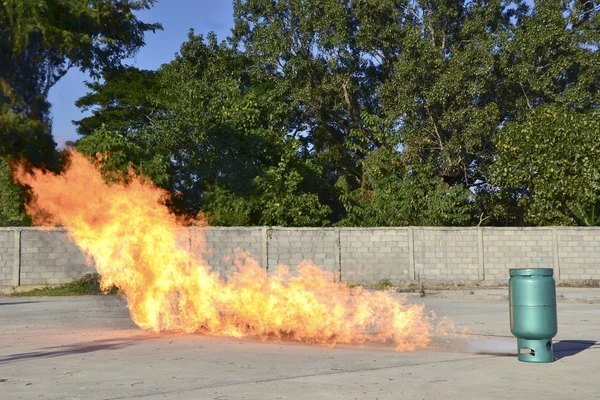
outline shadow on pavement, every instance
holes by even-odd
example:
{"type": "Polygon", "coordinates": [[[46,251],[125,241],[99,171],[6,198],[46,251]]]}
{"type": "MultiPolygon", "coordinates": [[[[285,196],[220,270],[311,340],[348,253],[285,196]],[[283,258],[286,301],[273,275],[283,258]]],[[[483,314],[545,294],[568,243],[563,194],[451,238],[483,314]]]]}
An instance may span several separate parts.
{"type": "Polygon", "coordinates": [[[120,349],[134,345],[140,342],[155,338],[147,336],[132,336],[124,338],[117,338],[97,340],[89,342],[76,343],[71,345],[59,346],[43,348],[39,351],[22,353],[9,355],[4,357],[0,357],[0,365],[9,363],[15,361],[30,359],[59,357],[67,355],[76,354],[92,353],[97,351],[114,350],[120,349]]]}
{"type": "Polygon", "coordinates": [[[11,305],[20,305],[27,304],[40,303],[43,301],[36,300],[34,301],[23,301],[5,302],[0,302],[0,306],[11,305]]]}
{"type": "Polygon", "coordinates": [[[583,351],[593,347],[596,348],[600,348],[600,342],[595,341],[583,340],[562,340],[553,344],[553,348],[555,359],[560,359],[566,357],[573,356],[583,351]]]}
{"type": "MultiPolygon", "coordinates": [[[[596,348],[600,349],[600,342],[585,340],[562,340],[553,344],[554,360],[558,360],[565,357],[573,356],[585,350],[592,348],[596,348]]],[[[488,351],[480,349],[474,352],[475,354],[505,357],[517,357],[516,352],[510,351],[488,351]]]]}

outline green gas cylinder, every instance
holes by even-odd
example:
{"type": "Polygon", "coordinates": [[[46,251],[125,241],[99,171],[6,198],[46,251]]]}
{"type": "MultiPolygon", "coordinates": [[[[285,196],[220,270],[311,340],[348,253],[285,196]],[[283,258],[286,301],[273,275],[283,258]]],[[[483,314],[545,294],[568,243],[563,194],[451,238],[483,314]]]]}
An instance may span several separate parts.
{"type": "Polygon", "coordinates": [[[510,326],[512,334],[517,338],[518,353],[518,360],[526,362],[550,362],[554,361],[552,339],[558,332],[557,319],[555,282],[553,276],[553,270],[549,268],[528,268],[526,269],[510,269],[509,292],[510,316],[510,326]]]}

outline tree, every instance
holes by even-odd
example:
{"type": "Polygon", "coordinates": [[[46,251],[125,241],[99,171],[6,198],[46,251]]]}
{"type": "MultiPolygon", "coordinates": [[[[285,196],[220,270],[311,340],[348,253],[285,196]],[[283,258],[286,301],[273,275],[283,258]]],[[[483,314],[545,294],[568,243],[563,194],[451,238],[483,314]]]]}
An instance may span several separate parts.
{"type": "Polygon", "coordinates": [[[215,37],[190,35],[176,59],[155,73],[129,70],[106,76],[79,105],[96,108],[93,116],[80,124],[88,133],[103,123],[134,146],[133,165],[156,154],[167,165],[168,189],[181,196],[179,203],[182,209],[208,212],[216,223],[224,224],[355,225],[478,225],[571,224],[596,210],[598,193],[593,173],[594,147],[584,149],[582,143],[593,140],[600,81],[600,7],[597,1],[581,0],[514,1],[492,0],[458,1],[434,0],[235,0],[234,5],[235,30],[228,42],[218,43],[215,37]],[[565,177],[542,165],[544,157],[581,178],[566,183],[565,177]],[[563,139],[578,158],[572,159],[555,152],[563,139]],[[554,181],[565,184],[560,190],[551,187],[554,181]]]}
{"type": "Polygon", "coordinates": [[[122,60],[135,54],[139,48],[144,46],[144,32],[161,29],[161,25],[156,23],[150,24],[138,20],[133,12],[150,8],[157,0],[102,0],[98,1],[86,0],[5,0],[0,5],[3,28],[8,34],[12,49],[12,55],[20,54],[29,50],[31,45],[39,45],[47,63],[37,66],[45,69],[46,87],[51,86],[66,73],[69,68],[76,67],[88,72],[94,77],[98,77],[103,70],[119,67],[122,60]]]}
{"type": "Polygon", "coordinates": [[[132,56],[144,43],[144,32],[161,29],[160,24],[148,24],[138,20],[133,12],[151,7],[155,0],[127,1],[105,0],[101,1],[79,0],[64,1],[54,0],[47,1],[33,0],[7,0],[0,3],[0,40],[2,81],[4,87],[13,92],[22,100],[22,109],[11,107],[13,111],[25,113],[27,117],[49,124],[47,96],[51,87],[74,66],[89,73],[94,77],[99,77],[101,72],[119,67],[123,59],[132,56]]]}
{"type": "Polygon", "coordinates": [[[319,170],[301,160],[294,137],[288,135],[293,125],[293,107],[289,107],[289,101],[273,79],[251,64],[251,60],[243,53],[223,42],[219,43],[215,35],[209,34],[205,41],[202,35],[197,36],[191,31],[187,42],[182,45],[180,54],[160,71],[164,91],[160,107],[166,111],[155,119],[152,129],[162,148],[169,149],[169,157],[172,161],[172,191],[183,193],[188,209],[206,211],[214,224],[226,224],[234,222],[231,218],[219,219],[229,207],[229,202],[237,203],[236,223],[300,225],[323,224],[329,211],[319,203],[318,197],[312,192],[319,170]],[[288,205],[270,213],[266,210],[273,210],[274,204],[288,205]],[[282,173],[279,182],[274,178],[282,173]]]}
{"type": "MultiPolygon", "coordinates": [[[[139,21],[133,12],[151,7],[155,0],[126,1],[104,0],[99,1],[85,0],[4,0],[0,4],[0,159],[1,169],[6,169],[6,161],[16,157],[25,157],[35,166],[53,169],[59,169],[59,158],[51,132],[50,106],[47,99],[50,88],[74,66],[96,78],[104,71],[119,67],[122,60],[134,54],[144,43],[144,32],[160,29],[160,24],[149,24],[139,21]]],[[[13,196],[18,189],[9,181],[3,178],[0,184],[0,199],[12,205],[3,209],[22,209],[22,202],[12,204],[18,197],[13,196]]]]}
{"type": "Polygon", "coordinates": [[[509,224],[574,224],[574,216],[569,209],[570,202],[581,202],[580,207],[592,207],[598,200],[593,168],[595,151],[595,144],[598,140],[596,109],[600,85],[600,39],[598,3],[593,1],[537,1],[531,9],[522,4],[515,17],[515,22],[505,37],[499,56],[502,74],[501,100],[504,111],[503,125],[496,138],[496,163],[493,169],[494,194],[507,200],[505,204],[514,216],[508,216],[509,224]]]}
{"type": "Polygon", "coordinates": [[[301,151],[303,159],[312,161],[324,174],[319,195],[334,211],[334,219],[340,219],[344,210],[333,187],[340,178],[345,179],[352,188],[358,187],[361,174],[359,163],[365,154],[375,148],[376,144],[368,127],[362,124],[362,113],[376,113],[378,108],[377,92],[379,79],[377,72],[357,44],[358,21],[351,2],[334,0],[318,1],[289,0],[276,2],[264,0],[244,1],[236,0],[234,4],[235,24],[234,38],[242,43],[246,53],[255,64],[272,76],[279,90],[289,98],[288,105],[294,112],[293,123],[290,127],[290,134],[302,143],[301,151]]]}
{"type": "Polygon", "coordinates": [[[532,111],[526,121],[509,123],[501,131],[497,140],[497,160],[494,166],[494,183],[501,187],[511,187],[517,190],[519,206],[525,211],[526,223],[534,225],[573,225],[578,214],[571,211],[573,205],[577,204],[576,209],[596,209],[600,198],[600,172],[598,161],[600,157],[600,142],[597,137],[600,130],[600,114],[595,110],[580,112],[566,110],[558,105],[539,107],[532,111]]]}
{"type": "Polygon", "coordinates": [[[91,87],[93,91],[79,102],[99,107],[90,122],[104,121],[107,125],[77,143],[77,147],[90,154],[99,150],[118,158],[105,164],[109,169],[119,170],[130,164],[138,167],[138,172],[145,172],[141,160],[147,164],[153,155],[165,163],[169,182],[161,181],[175,195],[173,206],[180,212],[194,214],[200,211],[206,212],[211,223],[222,225],[277,224],[300,226],[325,224],[330,210],[321,204],[314,191],[318,169],[300,158],[298,141],[288,135],[292,118],[288,99],[281,93],[270,77],[252,66],[246,55],[224,42],[219,43],[212,33],[206,38],[191,31],[180,52],[171,63],[165,65],[152,77],[154,84],[147,87],[141,96],[129,95],[135,87],[123,85],[124,90],[118,90],[123,82],[135,82],[139,72],[128,70],[109,77],[104,84],[91,87]],[[142,118],[125,121],[121,115],[139,111],[142,118]],[[132,102],[141,106],[134,108],[132,102]]]}
{"type": "Polygon", "coordinates": [[[600,43],[600,21],[599,4],[595,1],[578,1],[549,0],[534,2],[534,6],[529,8],[522,4],[515,16],[515,23],[511,25],[502,42],[502,50],[498,52],[502,73],[502,106],[506,111],[505,121],[525,120],[533,109],[541,106],[555,104],[574,110],[588,110],[596,106],[600,81],[600,54],[598,50],[600,43]]]}
{"type": "Polygon", "coordinates": [[[104,125],[106,129],[118,132],[125,136],[136,133],[142,128],[152,123],[152,116],[155,112],[153,103],[156,103],[156,97],[160,92],[155,71],[142,70],[129,66],[107,71],[103,76],[103,81],[94,81],[85,83],[90,91],[83,97],[77,100],[75,104],[84,111],[92,110],[92,115],[74,122],[80,135],[87,136],[104,125]]]}
{"type": "Polygon", "coordinates": [[[342,179],[337,186],[347,212],[346,216],[339,224],[343,226],[457,226],[468,225],[472,219],[474,194],[459,185],[450,188],[440,179],[436,181],[431,179],[432,172],[424,169],[428,166],[406,166],[397,152],[380,149],[369,156],[364,166],[367,184],[362,188],[352,191],[342,179]]]}
{"type": "Polygon", "coordinates": [[[96,159],[99,163],[101,171],[107,180],[111,181],[127,179],[130,169],[135,169],[138,173],[151,179],[154,184],[168,189],[169,177],[167,171],[168,163],[160,154],[152,151],[131,140],[119,132],[102,125],[91,134],[78,141],[75,146],[77,150],[96,159]]]}
{"type": "MultiPolygon", "coordinates": [[[[497,85],[500,79],[496,50],[515,12],[500,0],[469,2],[425,1],[309,1],[291,0],[276,2],[261,0],[246,1],[238,0],[235,4],[236,26],[235,34],[249,54],[275,76],[280,76],[300,112],[298,136],[305,144],[305,158],[311,158],[323,169],[328,187],[358,192],[353,196],[343,194],[345,202],[355,199],[381,205],[379,194],[397,192],[399,185],[409,192],[428,192],[442,182],[447,187],[439,192],[441,201],[447,193],[482,190],[488,179],[487,170],[493,159],[493,136],[502,122],[502,115],[498,105],[497,85]],[[429,175],[415,179],[405,174],[402,183],[389,179],[373,181],[365,170],[370,158],[379,150],[404,164],[407,170],[429,175]]],[[[460,211],[452,221],[469,222],[460,211]]],[[[328,201],[334,209],[339,209],[336,199],[331,198],[331,188],[328,201]]],[[[336,217],[344,219],[342,210],[336,217]]],[[[403,221],[414,220],[406,215],[403,221]]],[[[335,197],[342,193],[332,190],[335,197]]]]}
{"type": "MultiPolygon", "coordinates": [[[[4,77],[6,73],[10,73],[10,69],[5,69],[0,77],[0,226],[27,225],[31,222],[24,212],[23,197],[24,193],[12,180],[12,174],[8,163],[14,158],[25,158],[34,165],[49,168],[56,167],[58,158],[55,149],[55,143],[49,130],[49,105],[45,99],[39,95],[41,82],[34,67],[39,60],[34,51],[20,56],[15,61],[15,68],[26,80],[14,83],[14,88],[4,77]],[[16,87],[20,92],[14,91],[16,87]]],[[[3,39],[7,30],[2,29],[0,33],[0,63],[5,65],[6,47],[7,43],[3,39]]]]}

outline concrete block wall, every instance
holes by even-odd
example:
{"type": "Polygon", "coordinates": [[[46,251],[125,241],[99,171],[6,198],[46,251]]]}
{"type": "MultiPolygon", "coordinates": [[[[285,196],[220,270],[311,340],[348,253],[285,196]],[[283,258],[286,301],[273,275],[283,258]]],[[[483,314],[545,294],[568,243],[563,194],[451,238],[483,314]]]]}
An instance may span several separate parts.
{"type": "Polygon", "coordinates": [[[13,231],[5,230],[0,232],[0,286],[13,286],[14,249],[15,235],[13,231]]]}
{"type": "Polygon", "coordinates": [[[413,272],[411,268],[411,258],[409,246],[409,230],[405,228],[365,228],[361,229],[351,228],[342,228],[340,232],[341,272],[342,281],[356,283],[372,283],[387,280],[396,282],[412,280],[413,272]]]}
{"type": "Polygon", "coordinates": [[[93,267],[86,265],[86,255],[72,242],[68,238],[66,230],[60,229],[45,231],[28,229],[20,231],[20,285],[24,286],[33,285],[49,285],[66,283],[79,278],[86,274],[94,271],[93,267]]]}
{"type": "MultiPolygon", "coordinates": [[[[484,261],[485,281],[493,283],[506,281],[510,268],[555,268],[553,256],[552,228],[484,228],[483,233],[484,261]]],[[[556,269],[554,276],[559,277],[556,269]]]]}
{"type": "MultiPolygon", "coordinates": [[[[387,280],[393,283],[480,283],[484,285],[507,284],[510,268],[553,268],[556,282],[577,283],[600,280],[600,228],[568,227],[526,228],[432,228],[425,227],[383,228],[297,228],[239,227],[227,228],[215,227],[182,229],[177,239],[178,246],[200,253],[208,264],[224,276],[235,266],[237,254],[245,252],[271,273],[279,263],[287,265],[293,274],[297,273],[296,266],[304,260],[309,260],[333,273],[336,280],[351,283],[367,284],[387,280]]],[[[0,228],[0,287],[58,284],[70,281],[94,270],[86,264],[86,257],[74,243],[70,242],[65,229],[42,230],[34,228],[0,228]]]]}
{"type": "Polygon", "coordinates": [[[589,280],[600,279],[599,273],[600,269],[600,229],[590,229],[562,228],[556,230],[555,242],[559,244],[557,254],[560,277],[562,281],[581,280],[589,280]]]}
{"type": "Polygon", "coordinates": [[[480,280],[479,256],[480,250],[478,244],[478,231],[473,229],[413,228],[414,246],[414,260],[417,281],[434,282],[475,282],[480,280]]]}
{"type": "Polygon", "coordinates": [[[289,267],[290,271],[293,275],[297,274],[297,265],[304,261],[311,260],[317,265],[336,275],[339,279],[340,264],[339,255],[339,229],[331,228],[310,228],[302,229],[277,227],[267,230],[268,256],[267,265],[271,270],[275,269],[277,265],[283,264],[289,267]]]}
{"type": "MultiPolygon", "coordinates": [[[[260,262],[263,258],[265,253],[263,239],[264,233],[262,228],[242,227],[222,228],[190,228],[190,232],[192,249],[196,254],[203,254],[203,258],[212,269],[218,271],[223,276],[236,265],[236,257],[241,253],[246,253],[254,259],[260,262]]],[[[241,259],[237,262],[244,263],[246,259],[241,259]]]]}

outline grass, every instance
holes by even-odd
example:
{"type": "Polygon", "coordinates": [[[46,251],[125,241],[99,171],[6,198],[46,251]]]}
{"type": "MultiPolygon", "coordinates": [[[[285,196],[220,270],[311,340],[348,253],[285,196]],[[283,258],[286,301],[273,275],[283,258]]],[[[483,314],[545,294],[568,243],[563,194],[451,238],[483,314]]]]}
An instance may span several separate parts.
{"type": "Polygon", "coordinates": [[[369,290],[387,291],[395,287],[395,285],[389,280],[387,278],[376,283],[365,284],[349,283],[347,284],[349,288],[362,287],[369,290]]]}
{"type": "MultiPolygon", "coordinates": [[[[97,295],[104,294],[99,285],[99,280],[100,276],[96,274],[87,274],[76,281],[52,287],[48,286],[43,288],[34,289],[29,291],[12,293],[10,296],[15,297],[33,297],[56,296],[70,296],[93,295],[97,295]]],[[[112,294],[117,293],[117,289],[114,287],[107,293],[112,294]]]]}
{"type": "Polygon", "coordinates": [[[376,290],[380,290],[384,291],[389,289],[394,286],[390,280],[384,279],[386,280],[381,280],[376,286],[376,290]]]}
{"type": "Polygon", "coordinates": [[[589,280],[584,280],[580,282],[576,283],[566,283],[562,282],[557,284],[558,287],[565,287],[586,288],[595,288],[600,287],[600,280],[591,279],[589,280]]]}

